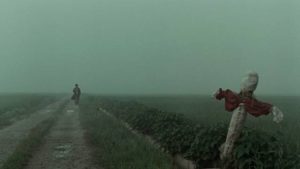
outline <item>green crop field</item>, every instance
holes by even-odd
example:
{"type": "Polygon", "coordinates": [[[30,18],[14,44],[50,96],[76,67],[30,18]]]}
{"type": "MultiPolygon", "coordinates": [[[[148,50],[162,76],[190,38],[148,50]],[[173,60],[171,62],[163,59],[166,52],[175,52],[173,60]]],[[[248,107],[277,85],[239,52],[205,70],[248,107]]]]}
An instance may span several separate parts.
{"type": "MultiPolygon", "coordinates": [[[[121,120],[126,122],[132,127],[139,132],[150,136],[159,143],[164,150],[172,155],[178,154],[182,154],[185,158],[196,162],[198,168],[205,167],[217,167],[221,165],[219,157],[219,147],[224,143],[227,132],[227,128],[231,117],[231,113],[225,111],[223,103],[204,96],[167,96],[145,97],[147,96],[123,97],[99,97],[97,103],[121,120]]],[[[248,115],[247,123],[241,137],[238,142],[234,151],[235,162],[232,165],[233,168],[244,169],[298,169],[300,164],[300,151],[299,144],[300,138],[298,132],[300,125],[297,120],[300,116],[298,112],[299,108],[297,103],[300,97],[262,97],[263,100],[270,102],[279,107],[285,112],[285,118],[283,122],[279,124],[272,122],[272,115],[255,118],[248,115]]]]}
{"type": "MultiPolygon", "coordinates": [[[[168,97],[164,96],[156,97],[133,97],[127,99],[137,101],[152,107],[171,112],[176,112],[184,114],[185,116],[202,125],[204,124],[207,125],[219,123],[229,123],[231,117],[231,113],[225,111],[223,101],[218,101],[208,96],[170,96],[168,97]]],[[[250,115],[248,117],[246,126],[251,128],[268,132],[275,133],[279,132],[282,133],[285,139],[294,143],[298,145],[298,150],[300,150],[300,136],[299,132],[300,128],[300,121],[299,123],[300,115],[300,97],[294,96],[264,96],[259,99],[269,102],[279,107],[284,113],[284,121],[279,124],[273,122],[272,115],[263,116],[256,118],[250,115]]]]}

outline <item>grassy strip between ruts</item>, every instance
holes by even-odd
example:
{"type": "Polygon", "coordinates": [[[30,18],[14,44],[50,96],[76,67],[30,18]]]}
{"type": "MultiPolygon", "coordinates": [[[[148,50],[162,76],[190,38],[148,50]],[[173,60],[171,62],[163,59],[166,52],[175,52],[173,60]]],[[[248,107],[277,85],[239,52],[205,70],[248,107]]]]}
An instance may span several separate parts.
{"type": "Polygon", "coordinates": [[[107,169],[170,169],[172,164],[171,158],[167,154],[162,152],[151,145],[142,137],[140,137],[132,133],[120,123],[120,121],[116,119],[110,117],[101,112],[97,111],[96,108],[98,104],[97,99],[95,101],[92,97],[88,97],[83,100],[81,106],[81,111],[80,118],[83,125],[87,131],[87,138],[94,150],[94,155],[96,162],[102,166],[107,169]]]}
{"type": "Polygon", "coordinates": [[[4,163],[1,167],[1,169],[22,169],[26,167],[33,154],[43,142],[44,137],[46,136],[50,129],[54,124],[57,118],[57,115],[62,111],[65,106],[67,102],[63,102],[57,110],[53,115],[53,116],[41,122],[31,130],[27,137],[19,143],[19,144],[13,153],[4,163]]]}

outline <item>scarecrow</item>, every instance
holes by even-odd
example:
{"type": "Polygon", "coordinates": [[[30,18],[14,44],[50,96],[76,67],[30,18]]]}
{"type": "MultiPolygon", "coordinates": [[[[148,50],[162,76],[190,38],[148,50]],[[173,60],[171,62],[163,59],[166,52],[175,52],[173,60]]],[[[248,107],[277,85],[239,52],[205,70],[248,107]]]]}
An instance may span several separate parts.
{"type": "Polygon", "coordinates": [[[257,87],[259,81],[259,77],[257,73],[253,71],[246,74],[242,81],[241,86],[241,90],[238,94],[228,89],[224,90],[220,88],[214,95],[214,99],[215,98],[219,100],[225,99],[225,109],[228,111],[233,113],[227,135],[226,142],[222,145],[220,149],[221,153],[220,157],[224,164],[225,160],[224,168],[226,168],[226,162],[230,162],[232,159],[232,153],[235,142],[239,138],[248,113],[256,118],[263,115],[274,114],[273,121],[277,123],[281,122],[283,119],[283,114],[280,109],[273,105],[272,104],[260,101],[255,98],[254,93],[257,87]]]}

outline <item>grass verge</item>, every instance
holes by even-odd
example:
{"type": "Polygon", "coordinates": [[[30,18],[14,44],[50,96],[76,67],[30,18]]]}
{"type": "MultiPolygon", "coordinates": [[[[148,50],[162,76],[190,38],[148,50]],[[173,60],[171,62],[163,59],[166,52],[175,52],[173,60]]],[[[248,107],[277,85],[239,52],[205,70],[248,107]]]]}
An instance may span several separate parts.
{"type": "Polygon", "coordinates": [[[151,145],[143,138],[133,134],[126,128],[117,120],[106,115],[96,110],[98,104],[97,98],[89,97],[82,100],[80,118],[83,125],[87,131],[87,138],[89,142],[93,147],[94,151],[94,155],[97,163],[101,164],[104,168],[109,169],[170,169],[172,164],[171,159],[167,154],[163,153],[152,145],[151,145]]]}

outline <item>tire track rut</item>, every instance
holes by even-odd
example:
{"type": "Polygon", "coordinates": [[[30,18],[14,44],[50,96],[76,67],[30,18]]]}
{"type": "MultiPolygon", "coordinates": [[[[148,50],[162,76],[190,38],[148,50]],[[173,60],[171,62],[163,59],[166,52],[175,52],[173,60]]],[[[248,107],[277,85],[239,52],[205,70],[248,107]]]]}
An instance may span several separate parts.
{"type": "Polygon", "coordinates": [[[101,169],[97,165],[93,163],[91,155],[90,150],[86,144],[84,137],[84,130],[81,128],[79,120],[79,107],[70,102],[60,116],[57,122],[51,130],[48,136],[46,136],[46,141],[36,153],[29,163],[27,169],[101,169]]]}
{"type": "Polygon", "coordinates": [[[2,166],[3,162],[12,154],[19,143],[22,140],[28,135],[29,131],[39,123],[44,120],[52,116],[52,115],[59,107],[65,100],[63,99],[47,106],[43,109],[38,111],[35,113],[31,114],[28,118],[18,121],[11,125],[5,128],[0,130],[0,166],[2,166]]]}

